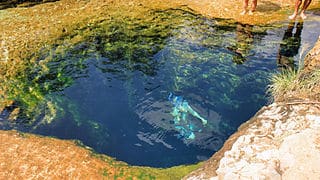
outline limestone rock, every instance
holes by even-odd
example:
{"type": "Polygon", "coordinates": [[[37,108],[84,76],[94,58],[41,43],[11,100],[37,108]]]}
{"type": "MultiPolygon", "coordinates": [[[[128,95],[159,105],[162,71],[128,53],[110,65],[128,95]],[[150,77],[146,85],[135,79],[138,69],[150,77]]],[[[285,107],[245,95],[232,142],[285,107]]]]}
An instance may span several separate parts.
{"type": "Polygon", "coordinates": [[[314,104],[311,106],[302,102],[294,103],[274,103],[260,110],[255,117],[241,127],[237,133],[232,138],[228,140],[223,149],[223,154],[217,162],[216,154],[208,161],[216,161],[216,167],[207,161],[203,168],[192,173],[186,179],[272,179],[316,179],[320,179],[320,104],[314,104]],[[227,147],[228,141],[233,141],[233,143],[227,147]],[[211,171],[215,172],[214,176],[211,171]]]}

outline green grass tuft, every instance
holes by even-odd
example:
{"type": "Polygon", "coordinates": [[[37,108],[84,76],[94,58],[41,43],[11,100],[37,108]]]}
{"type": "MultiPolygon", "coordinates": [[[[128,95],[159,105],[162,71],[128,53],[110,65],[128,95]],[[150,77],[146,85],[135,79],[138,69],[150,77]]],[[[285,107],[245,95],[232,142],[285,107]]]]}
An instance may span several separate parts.
{"type": "Polygon", "coordinates": [[[271,85],[269,85],[268,90],[272,95],[275,99],[277,99],[282,96],[284,96],[285,93],[293,91],[296,88],[297,84],[298,71],[290,69],[288,69],[274,75],[270,78],[271,85]]]}
{"type": "Polygon", "coordinates": [[[320,83],[320,70],[318,69],[311,72],[305,75],[303,70],[295,70],[289,69],[281,72],[272,76],[270,80],[272,82],[271,83],[268,88],[268,92],[273,96],[274,100],[284,100],[291,97],[295,96],[296,97],[312,97],[314,92],[314,88],[315,88],[319,87],[320,83]]]}

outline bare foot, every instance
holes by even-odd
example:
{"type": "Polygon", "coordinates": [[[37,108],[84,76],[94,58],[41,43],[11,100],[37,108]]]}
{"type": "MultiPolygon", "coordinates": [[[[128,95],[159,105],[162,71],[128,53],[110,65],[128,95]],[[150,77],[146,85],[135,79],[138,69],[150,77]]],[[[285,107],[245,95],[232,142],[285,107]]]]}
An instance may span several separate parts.
{"type": "Polygon", "coordinates": [[[290,21],[291,20],[295,19],[297,15],[295,14],[291,14],[293,15],[289,16],[290,21]]]}
{"type": "Polygon", "coordinates": [[[301,13],[300,16],[302,19],[306,19],[308,17],[303,13],[301,13]]]}
{"type": "Polygon", "coordinates": [[[245,10],[241,12],[240,15],[245,15],[247,11],[245,10]]]}

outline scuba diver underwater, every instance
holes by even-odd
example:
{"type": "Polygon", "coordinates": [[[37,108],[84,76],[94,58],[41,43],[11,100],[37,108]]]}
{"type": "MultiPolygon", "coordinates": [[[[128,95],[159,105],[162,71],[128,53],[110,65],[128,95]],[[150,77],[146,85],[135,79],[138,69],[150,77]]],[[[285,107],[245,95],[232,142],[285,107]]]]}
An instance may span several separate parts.
{"type": "Polygon", "coordinates": [[[180,133],[179,137],[185,138],[189,140],[191,139],[191,140],[195,139],[195,135],[194,132],[196,131],[201,133],[202,129],[197,128],[194,123],[187,119],[189,113],[190,114],[194,117],[201,120],[203,126],[206,126],[208,121],[197,113],[182,96],[177,96],[172,93],[170,93],[168,99],[173,106],[171,114],[174,118],[173,121],[175,125],[175,129],[180,133]]]}

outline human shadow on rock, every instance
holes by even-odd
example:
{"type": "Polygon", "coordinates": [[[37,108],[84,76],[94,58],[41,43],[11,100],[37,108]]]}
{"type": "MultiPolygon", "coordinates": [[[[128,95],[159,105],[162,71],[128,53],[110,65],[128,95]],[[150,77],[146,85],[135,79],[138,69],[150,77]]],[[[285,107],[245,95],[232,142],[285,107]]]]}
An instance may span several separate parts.
{"type": "Polygon", "coordinates": [[[292,70],[296,68],[294,62],[294,57],[298,54],[301,43],[301,35],[303,27],[303,21],[300,21],[296,23],[295,21],[290,21],[286,30],[283,37],[281,44],[280,43],[277,59],[277,66],[281,69],[292,69],[292,70]]]}

